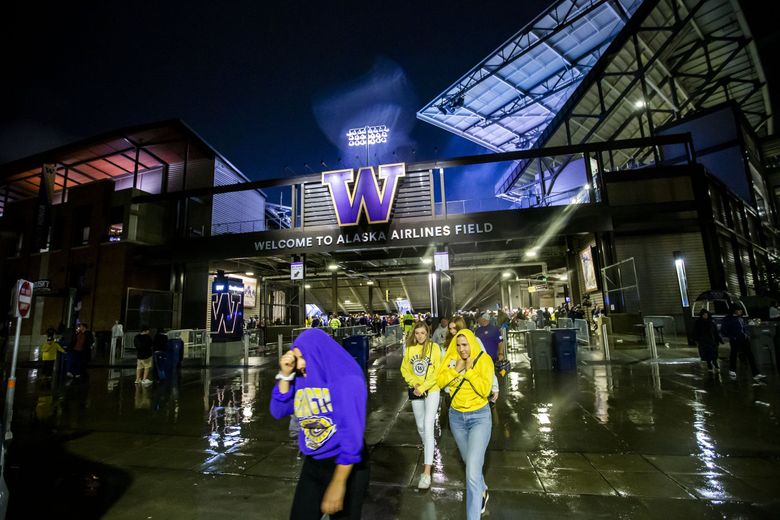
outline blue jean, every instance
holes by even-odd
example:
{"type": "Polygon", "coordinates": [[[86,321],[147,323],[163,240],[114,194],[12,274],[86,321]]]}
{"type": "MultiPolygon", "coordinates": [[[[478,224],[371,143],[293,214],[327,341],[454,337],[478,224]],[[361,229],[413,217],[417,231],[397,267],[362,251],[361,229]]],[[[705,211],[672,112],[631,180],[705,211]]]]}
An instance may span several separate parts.
{"type": "Polygon", "coordinates": [[[483,474],[483,467],[486,450],[491,436],[492,426],[492,419],[490,408],[487,404],[483,407],[473,412],[460,412],[451,407],[449,411],[449,419],[450,427],[462,458],[466,467],[466,479],[467,487],[466,498],[467,520],[479,520],[481,513],[481,500],[483,492],[487,489],[483,474]]]}

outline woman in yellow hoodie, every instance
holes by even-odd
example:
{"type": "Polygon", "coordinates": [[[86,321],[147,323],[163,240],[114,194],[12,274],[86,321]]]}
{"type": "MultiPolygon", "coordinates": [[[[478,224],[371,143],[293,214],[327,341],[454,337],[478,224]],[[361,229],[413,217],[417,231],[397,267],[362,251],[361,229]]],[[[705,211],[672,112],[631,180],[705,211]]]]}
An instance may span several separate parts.
{"type": "Polygon", "coordinates": [[[450,344],[441,365],[437,381],[441,388],[449,388],[451,399],[449,414],[449,424],[462,458],[465,462],[467,487],[466,500],[467,520],[478,520],[485,509],[489,497],[483,474],[484,457],[491,436],[492,422],[490,408],[488,404],[494,373],[494,366],[491,358],[482,351],[474,334],[468,328],[457,332],[450,344]]]}
{"type": "Polygon", "coordinates": [[[55,331],[52,327],[47,330],[47,338],[41,347],[41,358],[43,362],[43,366],[42,375],[45,377],[52,377],[54,365],[57,357],[57,352],[64,353],[66,352],[55,338],[55,331]]]}
{"type": "Polygon", "coordinates": [[[429,489],[431,482],[431,472],[435,440],[434,435],[435,418],[439,408],[440,394],[437,378],[441,363],[441,350],[430,338],[428,325],[423,321],[417,321],[413,326],[412,333],[408,335],[404,357],[401,367],[401,374],[407,383],[418,432],[423,443],[424,449],[424,470],[420,477],[417,489],[429,489]]]}

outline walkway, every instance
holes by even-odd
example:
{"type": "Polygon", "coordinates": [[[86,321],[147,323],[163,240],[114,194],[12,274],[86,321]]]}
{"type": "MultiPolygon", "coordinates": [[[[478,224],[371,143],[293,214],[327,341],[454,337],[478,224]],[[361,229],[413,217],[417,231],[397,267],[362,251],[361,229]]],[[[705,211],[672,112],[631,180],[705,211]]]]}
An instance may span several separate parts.
{"type": "MultiPolygon", "coordinates": [[[[695,360],[692,349],[661,349],[662,363],[648,363],[642,350],[615,350],[612,363],[605,364],[597,351],[583,350],[576,373],[533,373],[518,352],[512,354],[516,366],[502,382],[501,397],[493,415],[494,427],[486,464],[486,479],[492,493],[486,518],[697,518],[767,518],[780,516],[780,395],[780,380],[773,371],[765,384],[755,385],[744,372],[736,382],[707,373],[695,360]]],[[[72,381],[52,391],[31,367],[20,369],[8,479],[11,490],[11,519],[51,514],[118,519],[264,518],[286,518],[300,465],[294,443],[289,438],[287,421],[275,421],[268,412],[268,402],[276,371],[274,357],[258,368],[183,369],[177,382],[157,383],[147,389],[133,384],[132,369],[91,368],[88,379],[72,381]]],[[[368,374],[370,396],[367,438],[372,448],[372,482],[363,517],[374,519],[463,519],[464,473],[445,418],[441,416],[432,490],[420,493],[415,487],[423,460],[418,437],[399,371],[399,351],[376,357],[368,374]]]]}

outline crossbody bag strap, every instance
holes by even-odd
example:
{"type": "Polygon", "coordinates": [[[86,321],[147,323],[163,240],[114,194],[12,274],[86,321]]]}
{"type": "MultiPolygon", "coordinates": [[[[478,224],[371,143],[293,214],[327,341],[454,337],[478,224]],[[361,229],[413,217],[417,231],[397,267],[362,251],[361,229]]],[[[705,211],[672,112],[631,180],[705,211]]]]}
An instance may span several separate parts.
{"type": "MultiPolygon", "coordinates": [[[[453,394],[452,393],[451,399],[454,399],[455,396],[460,389],[464,382],[466,382],[465,376],[461,381],[460,383],[453,394]]],[[[477,357],[472,365],[472,368],[476,365],[479,359],[485,351],[481,351],[479,355],[477,357]]],[[[470,381],[469,384],[471,385],[470,381]]],[[[472,387],[473,389],[473,384],[472,387]]]]}

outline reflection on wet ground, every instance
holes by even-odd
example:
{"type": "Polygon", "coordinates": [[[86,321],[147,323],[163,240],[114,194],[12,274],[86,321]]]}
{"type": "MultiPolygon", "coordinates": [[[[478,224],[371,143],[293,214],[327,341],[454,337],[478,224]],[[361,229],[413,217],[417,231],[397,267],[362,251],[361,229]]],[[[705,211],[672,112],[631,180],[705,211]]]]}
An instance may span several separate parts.
{"type": "MultiPolygon", "coordinates": [[[[597,352],[583,350],[576,373],[533,372],[516,352],[512,371],[501,382],[501,397],[493,413],[494,428],[484,468],[491,495],[487,516],[494,518],[549,518],[571,515],[587,518],[755,518],[780,516],[780,425],[778,419],[780,379],[770,368],[766,384],[755,385],[745,372],[736,381],[706,372],[688,349],[666,349],[662,363],[649,363],[629,352],[614,352],[612,364],[603,363],[597,352]]],[[[184,368],[177,379],[146,387],[133,384],[135,370],[91,367],[88,379],[51,384],[30,367],[20,369],[7,480],[11,489],[11,518],[69,511],[81,517],[186,519],[213,514],[228,518],[286,518],[301,463],[286,421],[273,420],[267,407],[277,368],[272,356],[255,368],[184,368]]],[[[372,486],[363,512],[366,519],[464,518],[464,471],[443,413],[439,415],[432,490],[420,493],[415,486],[423,464],[420,442],[399,370],[400,352],[377,352],[368,373],[369,403],[366,438],[372,449],[372,486]]]]}

